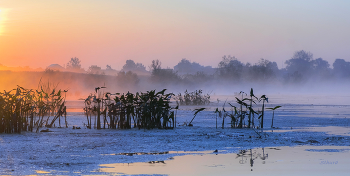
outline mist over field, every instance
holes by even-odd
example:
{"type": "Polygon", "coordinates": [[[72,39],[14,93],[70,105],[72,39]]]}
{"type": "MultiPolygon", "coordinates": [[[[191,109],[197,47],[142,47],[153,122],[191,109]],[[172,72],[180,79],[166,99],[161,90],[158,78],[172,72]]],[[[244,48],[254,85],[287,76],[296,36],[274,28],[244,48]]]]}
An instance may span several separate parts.
{"type": "Polygon", "coordinates": [[[219,95],[231,95],[241,91],[249,91],[252,87],[256,93],[261,94],[348,94],[350,75],[350,63],[342,59],[336,59],[332,65],[321,58],[314,59],[312,53],[301,50],[295,52],[291,58],[285,62],[285,68],[278,68],[277,63],[265,59],[261,59],[256,63],[244,63],[233,56],[223,56],[217,67],[205,66],[198,63],[183,59],[176,65],[172,68],[163,68],[160,60],[153,60],[147,69],[142,63],[136,63],[132,60],[127,60],[122,70],[118,71],[114,69],[108,64],[104,70],[96,65],[91,65],[87,71],[80,67],[82,61],[78,58],[71,58],[65,68],[56,64],[52,64],[43,71],[20,71],[16,70],[12,71],[0,71],[0,78],[2,83],[0,89],[8,91],[14,88],[18,85],[28,89],[37,89],[43,84],[50,84],[51,87],[56,87],[63,90],[68,90],[67,94],[67,98],[72,100],[86,97],[95,90],[96,87],[106,87],[105,92],[117,93],[136,92],[140,91],[143,92],[154,89],[159,90],[165,89],[176,94],[184,92],[186,90],[191,91],[202,89],[204,94],[219,95]]]}
{"type": "Polygon", "coordinates": [[[350,1],[342,0],[337,1],[253,0],[246,1],[162,0],[103,0],[97,1],[45,0],[0,0],[0,175],[234,175],[338,175],[350,175],[350,153],[350,88],[350,1]]]}

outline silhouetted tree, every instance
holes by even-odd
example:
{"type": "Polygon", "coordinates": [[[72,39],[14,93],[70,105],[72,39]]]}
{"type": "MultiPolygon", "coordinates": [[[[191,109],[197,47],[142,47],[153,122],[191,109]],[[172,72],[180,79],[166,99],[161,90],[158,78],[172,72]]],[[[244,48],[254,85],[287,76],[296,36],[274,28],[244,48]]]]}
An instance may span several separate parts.
{"type": "Polygon", "coordinates": [[[66,68],[67,70],[74,71],[82,71],[83,69],[81,68],[81,64],[80,64],[81,62],[79,58],[75,57],[74,58],[70,58],[72,59],[67,63],[66,68]]]}
{"type": "Polygon", "coordinates": [[[312,61],[314,76],[319,78],[322,79],[329,78],[330,76],[331,69],[328,67],[330,66],[328,62],[328,61],[321,59],[323,58],[319,58],[317,59],[316,59],[312,61]]]}
{"type": "Polygon", "coordinates": [[[135,72],[146,72],[146,69],[144,65],[140,63],[136,63],[132,60],[127,60],[125,65],[123,67],[122,71],[126,72],[130,71],[135,72]]]}
{"type": "Polygon", "coordinates": [[[231,57],[230,55],[226,56],[226,55],[222,57],[222,61],[218,64],[218,73],[220,77],[232,80],[239,80],[241,77],[244,65],[233,56],[231,57]]]}
{"type": "Polygon", "coordinates": [[[164,69],[162,69],[161,66],[161,62],[158,60],[153,60],[151,65],[149,67],[151,71],[152,75],[151,74],[151,79],[155,82],[164,83],[162,84],[174,83],[179,82],[181,79],[173,69],[168,69],[170,68],[164,69]]]}
{"type": "Polygon", "coordinates": [[[276,78],[279,71],[278,67],[276,62],[272,62],[268,60],[264,59],[260,59],[260,61],[252,66],[251,67],[249,63],[247,64],[246,65],[246,69],[249,71],[245,73],[245,74],[249,81],[263,81],[272,80],[276,78]]]}
{"type": "Polygon", "coordinates": [[[189,60],[185,59],[183,59],[175,66],[174,67],[174,71],[181,75],[192,74],[196,74],[198,72],[203,72],[207,74],[214,74],[214,69],[210,66],[205,67],[199,64],[200,63],[192,62],[192,64],[189,60]]]}
{"type": "Polygon", "coordinates": [[[88,73],[91,74],[104,74],[104,73],[101,68],[101,67],[96,66],[98,65],[91,65],[88,70],[88,73]]]}
{"type": "Polygon", "coordinates": [[[153,76],[154,72],[156,72],[161,69],[161,63],[158,59],[156,60],[152,60],[152,63],[149,67],[149,68],[152,73],[153,76]]]}
{"type": "Polygon", "coordinates": [[[288,74],[288,80],[296,82],[300,82],[300,81],[304,80],[312,74],[313,68],[313,55],[312,53],[302,50],[300,51],[296,51],[291,59],[288,60],[284,63],[288,66],[286,66],[286,70],[288,74]]]}
{"type": "Polygon", "coordinates": [[[336,59],[333,64],[333,72],[334,76],[341,78],[350,78],[350,62],[347,62],[343,59],[336,59]]]}
{"type": "Polygon", "coordinates": [[[101,70],[107,75],[111,75],[115,76],[118,75],[119,72],[111,67],[110,65],[106,65],[106,69],[105,70],[101,70]]]}

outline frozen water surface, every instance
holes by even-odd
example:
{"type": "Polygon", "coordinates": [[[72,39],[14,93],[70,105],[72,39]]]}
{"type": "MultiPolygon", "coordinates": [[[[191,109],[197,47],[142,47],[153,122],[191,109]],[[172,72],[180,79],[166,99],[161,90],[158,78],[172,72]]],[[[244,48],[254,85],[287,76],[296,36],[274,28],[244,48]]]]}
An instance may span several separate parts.
{"type": "MultiPolygon", "coordinates": [[[[239,174],[264,175],[328,175],[332,173],[339,175],[345,175],[350,172],[349,163],[350,138],[349,117],[350,112],[349,97],[331,96],[295,96],[275,95],[269,97],[268,107],[283,106],[275,112],[274,128],[271,128],[271,111],[265,111],[264,130],[242,129],[236,129],[230,128],[229,119],[225,118],[225,128],[221,129],[222,119],[218,117],[218,128],[216,128],[216,115],[214,111],[217,107],[221,108],[225,101],[234,103],[234,96],[212,96],[212,102],[205,111],[199,113],[193,122],[193,127],[181,126],[192,119],[195,106],[181,106],[177,114],[177,128],[173,130],[145,130],[141,129],[119,130],[104,129],[98,130],[85,128],[86,118],[82,112],[83,103],[79,101],[72,101],[68,103],[68,115],[69,128],[50,128],[52,132],[42,133],[23,132],[22,134],[0,134],[0,175],[93,175],[154,174],[177,175],[231,175],[235,173],[239,174]],[[82,129],[72,129],[73,125],[82,127],[82,129]],[[254,163],[251,167],[251,158],[254,163]],[[212,153],[217,149],[218,153],[212,153]]],[[[257,104],[255,108],[261,108],[261,104],[257,104]]],[[[226,105],[225,110],[231,110],[226,105]]]]}

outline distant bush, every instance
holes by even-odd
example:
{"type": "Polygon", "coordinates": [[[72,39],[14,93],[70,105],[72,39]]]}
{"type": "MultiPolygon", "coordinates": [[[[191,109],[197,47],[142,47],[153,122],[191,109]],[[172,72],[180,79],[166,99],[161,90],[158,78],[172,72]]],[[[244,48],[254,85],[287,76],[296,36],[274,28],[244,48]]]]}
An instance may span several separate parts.
{"type": "Polygon", "coordinates": [[[203,91],[201,90],[196,90],[192,92],[188,92],[186,89],[183,96],[180,92],[176,97],[175,95],[175,100],[181,105],[206,105],[210,103],[210,94],[203,95],[203,91]]]}

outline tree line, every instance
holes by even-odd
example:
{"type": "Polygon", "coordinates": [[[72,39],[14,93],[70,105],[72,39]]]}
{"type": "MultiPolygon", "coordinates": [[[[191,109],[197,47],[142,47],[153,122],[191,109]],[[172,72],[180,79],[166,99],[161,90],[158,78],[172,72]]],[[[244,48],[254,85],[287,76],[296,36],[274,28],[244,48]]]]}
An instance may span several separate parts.
{"type": "Polygon", "coordinates": [[[264,59],[260,59],[256,64],[247,63],[243,63],[233,56],[223,56],[221,61],[218,64],[217,68],[207,67],[201,66],[200,64],[183,59],[172,69],[162,69],[159,61],[157,62],[152,62],[151,69],[153,80],[158,80],[165,83],[173,81],[192,82],[201,83],[210,80],[215,80],[239,83],[253,82],[258,83],[267,83],[276,82],[294,84],[298,84],[313,81],[315,82],[320,81],[326,81],[340,79],[350,79],[350,62],[348,62],[343,59],[336,59],[333,64],[331,69],[329,62],[321,58],[314,59],[312,53],[302,50],[300,51],[296,51],[291,58],[285,61],[286,67],[279,69],[276,62],[274,62],[264,59]]]}
{"type": "Polygon", "coordinates": [[[140,75],[147,75],[153,83],[159,83],[165,85],[174,83],[179,84],[195,84],[207,82],[213,80],[240,83],[249,82],[262,83],[266,82],[295,83],[301,83],[311,81],[321,81],[339,79],[350,79],[350,63],[342,59],[336,59],[332,65],[333,67],[325,60],[321,58],[314,59],[311,52],[301,50],[295,52],[291,58],[285,61],[285,68],[278,68],[277,63],[265,59],[261,59],[256,63],[243,63],[234,56],[224,55],[216,68],[209,66],[203,66],[198,63],[183,59],[176,65],[172,68],[163,68],[160,60],[153,60],[147,69],[142,63],[136,63],[132,60],[127,60],[125,64],[120,71],[115,70],[108,64],[104,70],[96,65],[91,65],[86,72],[81,66],[80,61],[77,57],[71,59],[66,65],[66,70],[71,71],[84,72],[89,74],[108,75],[115,75],[118,81],[126,85],[132,86],[137,85],[140,81],[140,75]]]}

